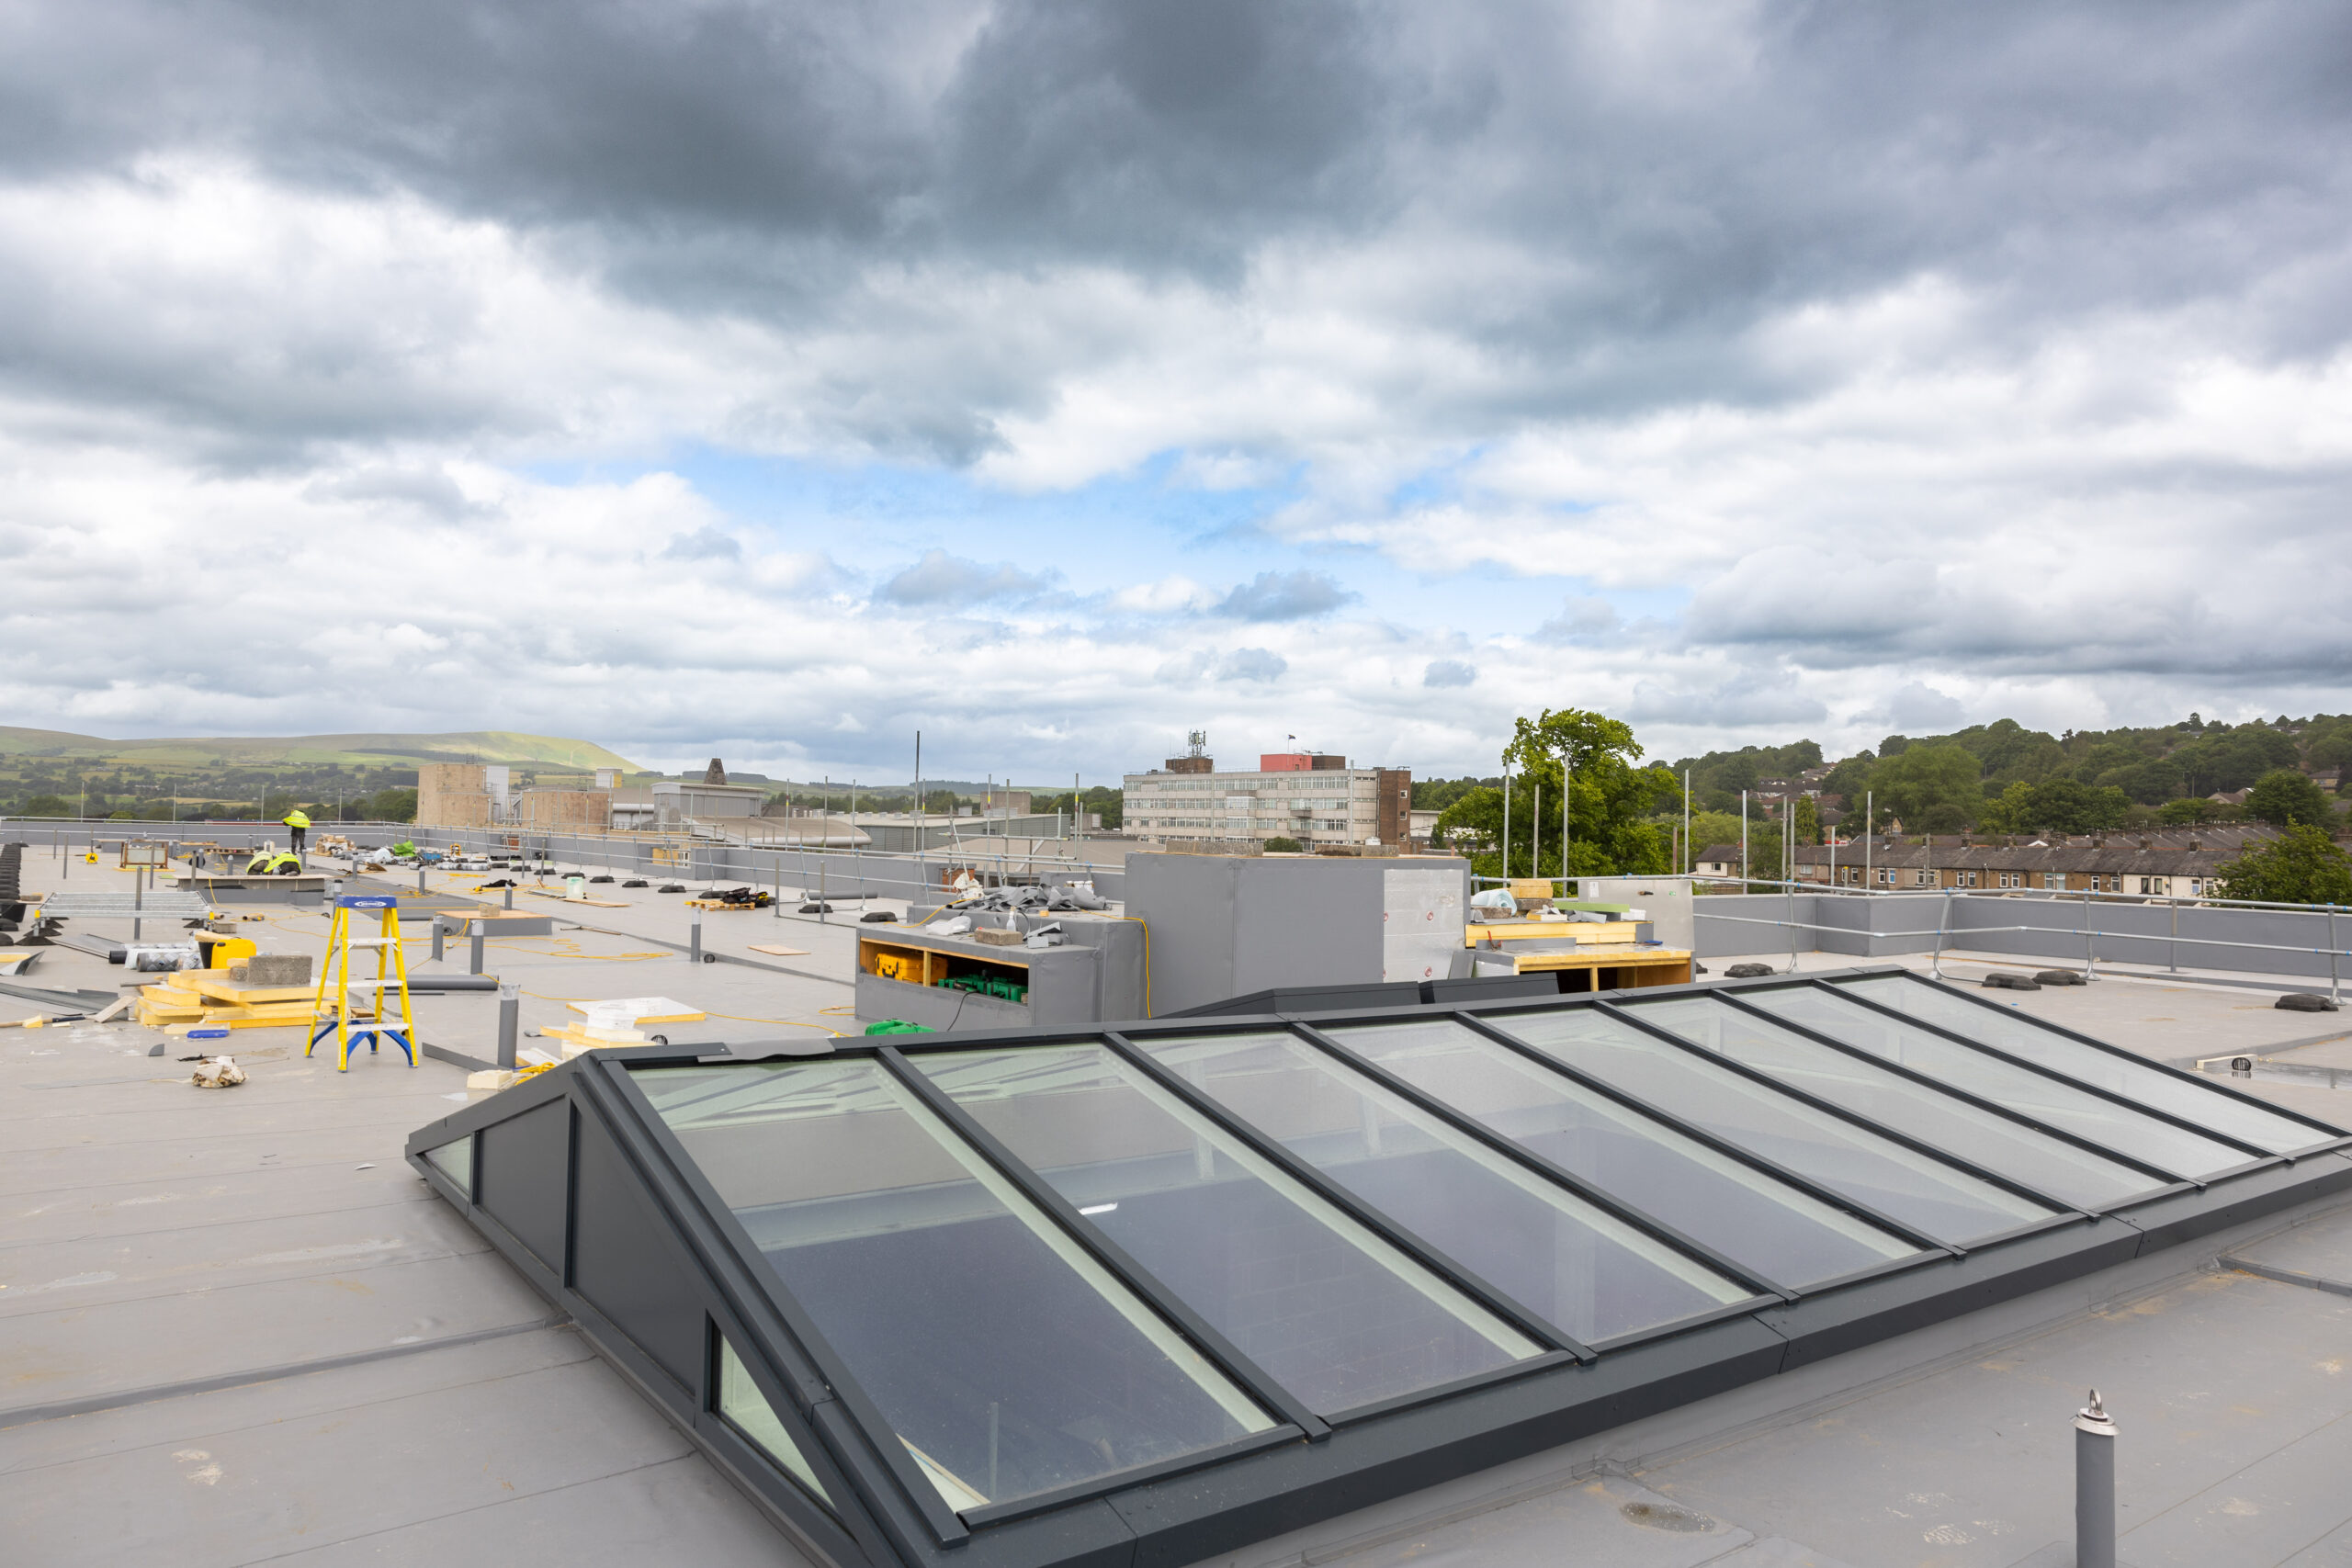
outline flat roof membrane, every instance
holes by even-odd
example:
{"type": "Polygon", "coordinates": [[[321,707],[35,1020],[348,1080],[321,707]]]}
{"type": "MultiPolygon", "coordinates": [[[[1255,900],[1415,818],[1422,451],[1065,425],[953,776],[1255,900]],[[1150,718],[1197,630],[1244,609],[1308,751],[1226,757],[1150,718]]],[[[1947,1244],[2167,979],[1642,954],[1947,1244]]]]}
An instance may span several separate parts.
{"type": "Polygon", "coordinates": [[[1911,976],[1860,974],[1565,998],[1013,1032],[840,1038],[824,1057],[735,1059],[710,1046],[590,1053],[415,1133],[410,1162],[820,1561],[1029,1568],[1204,1559],[2352,1186],[2345,1131],[1911,976]]]}

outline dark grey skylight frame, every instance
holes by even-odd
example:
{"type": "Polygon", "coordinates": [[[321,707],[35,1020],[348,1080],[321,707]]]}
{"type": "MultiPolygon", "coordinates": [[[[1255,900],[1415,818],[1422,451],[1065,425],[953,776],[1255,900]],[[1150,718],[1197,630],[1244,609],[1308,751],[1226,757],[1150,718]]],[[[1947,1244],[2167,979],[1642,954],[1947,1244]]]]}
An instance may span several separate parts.
{"type": "MultiPolygon", "coordinates": [[[[1235,1442],[1054,1492],[953,1511],[718,1191],[632,1076],[650,1066],[733,1066],[788,1060],[688,1045],[592,1053],[417,1131],[408,1145],[409,1162],[816,1560],[841,1564],[1135,1565],[1183,1563],[1484,1468],[2069,1279],[2352,1185],[2352,1134],[2188,1074],[2177,1080],[2310,1129],[2311,1142],[2191,1182],[2151,1171],[2149,1190],[2088,1213],[1707,1055],[1798,1104],[2052,1208],[2046,1217],[1967,1243],[1928,1235],[1594,1077],[1549,1062],[1549,1069],[1749,1168],[1918,1245],[1916,1254],[1809,1288],[1778,1285],[1718,1310],[1597,1345],[1577,1344],[1453,1264],[1442,1247],[1414,1235],[1187,1083],[1177,1091],[1318,1192],[1548,1348],[1503,1370],[1329,1417],[1293,1397],[987,1132],[914,1065],[922,1055],[1102,1043],[1151,1072],[1147,1042],[1162,1037],[1281,1031],[1381,1077],[1384,1086],[1508,1157],[1702,1258],[1709,1255],[1630,1202],[1526,1152],[1347,1048],[1348,1026],[1451,1020],[1541,1066],[1546,1058],[1510,1035],[1512,1018],[1594,1008],[1652,1037],[1663,1033],[1612,1004],[1677,995],[1735,997],[1758,989],[1864,977],[1860,973],[1464,1005],[1367,1006],[1292,1014],[1158,1020],[1118,1027],[838,1039],[831,1057],[870,1057],[1204,1359],[1261,1404],[1276,1425],[1235,1442]],[[746,1375],[775,1421],[752,1423],[797,1450],[804,1479],[719,1410],[721,1341],[740,1364],[729,1385],[740,1414],[746,1375]]],[[[2107,1043],[2052,1029],[2075,1043],[2145,1063],[2107,1043]]],[[[1980,1050],[1962,1031],[1898,1016],[1980,1050]]]]}

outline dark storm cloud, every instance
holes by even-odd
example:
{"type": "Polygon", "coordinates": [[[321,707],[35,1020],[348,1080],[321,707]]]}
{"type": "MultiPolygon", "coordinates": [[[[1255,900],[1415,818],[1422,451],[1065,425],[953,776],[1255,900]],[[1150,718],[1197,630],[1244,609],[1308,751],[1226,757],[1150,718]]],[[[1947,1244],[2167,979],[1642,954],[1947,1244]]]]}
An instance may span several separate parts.
{"type": "MultiPolygon", "coordinates": [[[[1158,0],[1096,8],[1038,5],[469,4],[172,5],[119,2],[16,10],[0,73],[0,155],[19,177],[121,168],[141,153],[196,148],[248,156],[289,179],[336,187],[411,186],[461,212],[562,228],[684,309],[718,272],[781,313],[820,311],[842,269],[881,255],[1188,267],[1218,280],[1271,236],[1369,231],[1410,209],[1464,232],[1544,249],[1555,274],[1509,296],[1431,294],[1422,310],[1469,336],[1573,353],[1530,365],[1520,398],[1646,400],[1683,394],[1701,372],[1761,395],[1795,372],[1747,362],[1728,343],[1764,309],[1866,290],[1926,267],[2007,286],[2018,316],[2090,300],[2195,299],[2276,269],[2283,250],[2314,262],[2263,308],[2336,342],[2352,310],[2339,250],[2352,15],[2336,6],[2129,3],[1848,10],[1792,4],[1731,11],[1496,4],[1446,7],[1158,0]]],[[[2301,330],[2273,337],[2281,353],[2319,350],[2301,330]]]]}

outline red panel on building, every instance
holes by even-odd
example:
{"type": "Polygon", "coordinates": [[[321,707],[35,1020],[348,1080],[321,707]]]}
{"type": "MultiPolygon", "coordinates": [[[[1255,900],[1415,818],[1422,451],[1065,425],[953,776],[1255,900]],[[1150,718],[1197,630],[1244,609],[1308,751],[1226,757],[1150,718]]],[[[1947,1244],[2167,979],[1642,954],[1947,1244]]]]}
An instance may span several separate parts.
{"type": "Polygon", "coordinates": [[[1261,755],[1259,771],[1268,773],[1311,771],[1311,756],[1307,753],[1275,753],[1261,755]]]}

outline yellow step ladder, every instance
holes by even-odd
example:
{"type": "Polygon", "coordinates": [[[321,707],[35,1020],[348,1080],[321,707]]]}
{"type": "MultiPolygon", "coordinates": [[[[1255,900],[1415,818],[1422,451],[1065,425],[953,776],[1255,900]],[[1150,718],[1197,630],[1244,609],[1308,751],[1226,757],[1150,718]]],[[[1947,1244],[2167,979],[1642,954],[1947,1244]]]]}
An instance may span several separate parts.
{"type": "Polygon", "coordinates": [[[403,1050],[411,1068],[420,1065],[397,917],[398,898],[382,895],[347,895],[337,897],[314,1004],[314,1023],[306,1058],[331,1032],[336,1037],[338,1071],[347,1071],[354,1044],[364,1041],[371,1054],[379,1049],[379,1039],[388,1039],[403,1050]],[[374,951],[377,969],[372,978],[353,976],[354,951],[374,951]],[[355,1030],[351,994],[355,988],[369,998],[369,1009],[355,1030]],[[377,936],[354,935],[358,921],[370,912],[379,917],[377,936]],[[395,993],[398,998],[398,1027],[390,1026],[390,1003],[395,993]]]}

